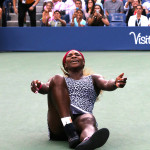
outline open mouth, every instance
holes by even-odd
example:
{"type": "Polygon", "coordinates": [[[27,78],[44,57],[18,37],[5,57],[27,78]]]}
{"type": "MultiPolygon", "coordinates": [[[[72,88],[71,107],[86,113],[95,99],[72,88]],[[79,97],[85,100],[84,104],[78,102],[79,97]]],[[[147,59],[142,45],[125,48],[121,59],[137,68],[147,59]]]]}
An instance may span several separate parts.
{"type": "Polygon", "coordinates": [[[71,63],[79,63],[79,61],[77,60],[72,60],[71,63]]]}

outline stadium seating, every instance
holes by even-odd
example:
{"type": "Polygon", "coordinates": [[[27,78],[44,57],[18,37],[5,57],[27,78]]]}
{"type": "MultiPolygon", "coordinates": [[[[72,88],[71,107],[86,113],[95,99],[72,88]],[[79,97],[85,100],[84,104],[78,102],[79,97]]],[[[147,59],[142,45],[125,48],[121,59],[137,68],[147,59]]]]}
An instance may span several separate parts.
{"type": "Polygon", "coordinates": [[[125,27],[126,25],[125,20],[126,22],[126,15],[121,13],[111,13],[113,14],[109,14],[108,19],[110,23],[110,25],[108,26],[113,27],[125,27]]]}
{"type": "Polygon", "coordinates": [[[126,27],[126,23],[124,22],[110,22],[110,25],[107,27],[126,27]]]}
{"type": "Polygon", "coordinates": [[[113,13],[109,14],[108,18],[110,22],[125,22],[126,18],[126,15],[121,13],[113,13]]]}

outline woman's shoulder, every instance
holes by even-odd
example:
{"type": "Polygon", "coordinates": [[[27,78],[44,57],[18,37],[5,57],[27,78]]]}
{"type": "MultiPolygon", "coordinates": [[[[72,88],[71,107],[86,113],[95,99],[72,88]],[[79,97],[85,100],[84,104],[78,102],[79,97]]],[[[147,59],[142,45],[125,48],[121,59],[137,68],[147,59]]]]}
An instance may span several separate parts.
{"type": "Polygon", "coordinates": [[[85,24],[86,24],[86,22],[83,18],[82,20],[82,23],[85,24]]]}
{"type": "Polygon", "coordinates": [[[94,80],[95,78],[95,80],[100,78],[104,78],[102,75],[98,74],[93,74],[91,75],[94,80]]]}

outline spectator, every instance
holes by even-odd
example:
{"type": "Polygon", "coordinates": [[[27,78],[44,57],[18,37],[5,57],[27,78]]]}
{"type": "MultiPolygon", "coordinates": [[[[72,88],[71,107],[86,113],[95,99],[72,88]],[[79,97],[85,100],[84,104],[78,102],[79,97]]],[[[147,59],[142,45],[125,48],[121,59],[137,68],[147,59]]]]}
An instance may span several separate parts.
{"type": "Polygon", "coordinates": [[[134,7],[132,7],[133,0],[128,0],[125,2],[124,9],[125,11],[134,7]]]}
{"type": "Polygon", "coordinates": [[[148,11],[146,12],[147,14],[150,13],[150,0],[146,0],[148,1],[144,2],[142,6],[148,11]]]}
{"type": "Polygon", "coordinates": [[[18,10],[17,10],[16,6],[16,2],[17,0],[13,0],[14,11],[17,15],[18,13],[18,19],[19,27],[23,27],[24,23],[24,19],[26,14],[26,12],[28,12],[30,17],[30,22],[32,27],[36,26],[36,5],[38,4],[40,0],[35,0],[37,1],[31,0],[18,0],[18,10]]]}
{"type": "Polygon", "coordinates": [[[0,26],[5,27],[7,26],[6,15],[6,5],[5,0],[1,0],[0,3],[0,26]]]}
{"type": "Polygon", "coordinates": [[[47,2],[44,8],[44,10],[42,14],[42,25],[40,26],[48,26],[48,22],[53,20],[53,10],[52,12],[53,3],[49,1],[50,2],[47,2]]]}
{"type": "Polygon", "coordinates": [[[85,15],[86,19],[92,14],[93,14],[94,10],[95,2],[94,0],[87,0],[86,7],[86,11],[85,15]]]}
{"type": "Polygon", "coordinates": [[[76,14],[75,12],[72,18],[71,26],[80,27],[84,27],[86,24],[86,22],[83,18],[83,11],[79,9],[76,11],[76,14]]]}
{"type": "Polygon", "coordinates": [[[11,13],[14,13],[13,6],[13,0],[4,0],[8,2],[8,8],[11,13]]]}
{"type": "Polygon", "coordinates": [[[104,14],[104,12],[101,6],[101,3],[99,4],[100,3],[96,3],[95,6],[93,14],[89,16],[88,21],[88,25],[91,26],[105,26],[103,25],[109,26],[109,22],[107,18],[104,14]]]}
{"type": "MultiPolygon", "coordinates": [[[[125,4],[124,8],[125,12],[128,12],[128,10],[133,8],[133,5],[135,7],[136,6],[142,3],[141,2],[140,0],[133,1],[135,0],[128,0],[125,4]]],[[[148,11],[146,7],[144,6],[143,5],[143,10],[144,8],[147,14],[148,12],[148,11]]]]}
{"type": "Polygon", "coordinates": [[[76,15],[76,11],[79,9],[83,10],[84,13],[85,9],[82,9],[82,1],[80,0],[76,0],[75,3],[75,9],[70,10],[69,14],[70,22],[71,22],[73,14],[75,13],[76,15]]]}
{"type": "Polygon", "coordinates": [[[61,12],[59,10],[55,10],[54,13],[54,17],[53,15],[54,19],[48,22],[48,25],[52,27],[57,27],[66,26],[66,21],[61,19],[61,12]]]}
{"type": "Polygon", "coordinates": [[[0,6],[0,28],[2,25],[2,8],[0,6]]]}
{"type": "Polygon", "coordinates": [[[65,3],[63,2],[58,1],[60,0],[53,0],[53,10],[56,11],[54,10],[64,11],[65,9],[65,3]]]}
{"type": "MultiPolygon", "coordinates": [[[[137,11],[137,5],[140,5],[140,0],[133,0],[132,5],[132,10],[131,7],[128,11],[126,18],[126,23],[128,26],[128,23],[130,16],[135,15],[136,15],[137,11]]],[[[142,15],[146,16],[146,12],[144,8],[143,7],[142,15]]]]}
{"type": "Polygon", "coordinates": [[[76,0],[66,0],[65,4],[66,14],[69,14],[70,11],[75,9],[76,8],[75,4],[76,0]]]}
{"type": "Polygon", "coordinates": [[[138,5],[136,9],[137,10],[137,14],[135,15],[130,16],[128,24],[128,26],[132,27],[137,26],[148,26],[149,24],[148,18],[146,16],[142,15],[143,8],[142,5],[138,5]]]}
{"type": "Polygon", "coordinates": [[[131,9],[134,7],[132,6],[133,0],[127,0],[127,1],[124,6],[124,11],[126,14],[126,16],[130,8],[131,9]]]}
{"type": "Polygon", "coordinates": [[[12,6],[13,4],[12,0],[5,0],[6,8],[6,12],[7,20],[11,20],[10,12],[14,13],[12,6]]]}
{"type": "MultiPolygon", "coordinates": [[[[66,14],[69,14],[71,10],[72,10],[76,9],[77,5],[76,7],[76,0],[68,0],[65,2],[66,10],[66,14]]],[[[85,1],[84,0],[80,0],[81,2],[81,8],[78,8],[81,9],[82,8],[85,9],[85,1]]],[[[70,19],[71,21],[72,16],[70,19]]]]}
{"type": "Polygon", "coordinates": [[[123,2],[120,0],[108,0],[104,2],[104,8],[106,11],[106,15],[109,16],[109,14],[114,13],[124,13],[124,9],[123,2]]]}
{"type": "Polygon", "coordinates": [[[53,4],[53,0],[44,0],[43,7],[43,12],[44,10],[45,5],[46,7],[47,2],[52,2],[53,4]]]}
{"type": "Polygon", "coordinates": [[[0,2],[0,19],[2,19],[2,12],[3,4],[4,0],[3,0],[1,1],[0,2]]]}

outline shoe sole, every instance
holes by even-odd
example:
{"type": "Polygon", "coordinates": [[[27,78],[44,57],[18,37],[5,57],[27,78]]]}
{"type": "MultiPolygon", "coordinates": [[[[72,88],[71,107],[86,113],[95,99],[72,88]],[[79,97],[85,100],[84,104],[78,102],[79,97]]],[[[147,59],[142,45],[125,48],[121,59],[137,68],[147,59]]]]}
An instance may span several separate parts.
{"type": "Polygon", "coordinates": [[[79,144],[75,149],[76,150],[93,150],[104,145],[106,142],[109,136],[109,130],[105,128],[101,129],[95,132],[90,139],[86,141],[79,144]]]}
{"type": "Polygon", "coordinates": [[[69,147],[71,148],[75,148],[80,142],[80,141],[79,137],[75,137],[77,138],[74,138],[72,142],[69,143],[69,147]]]}

